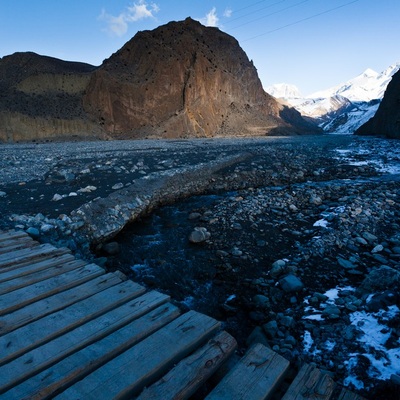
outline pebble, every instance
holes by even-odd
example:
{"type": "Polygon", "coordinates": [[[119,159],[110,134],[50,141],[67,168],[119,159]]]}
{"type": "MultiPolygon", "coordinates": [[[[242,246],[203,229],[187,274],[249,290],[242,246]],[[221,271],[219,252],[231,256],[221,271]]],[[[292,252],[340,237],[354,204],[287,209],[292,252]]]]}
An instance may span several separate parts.
{"type": "Polygon", "coordinates": [[[373,243],[377,241],[378,240],[377,236],[374,235],[368,232],[363,232],[362,235],[362,237],[370,243],[373,243]]]}
{"type": "Polygon", "coordinates": [[[344,259],[340,257],[337,257],[338,264],[342,267],[346,269],[355,269],[356,267],[357,266],[350,261],[345,259],[344,259]]]}
{"type": "Polygon", "coordinates": [[[26,231],[32,238],[36,240],[37,239],[40,237],[40,232],[37,228],[31,227],[29,227],[26,231]]]}
{"type": "Polygon", "coordinates": [[[122,183],[116,183],[118,184],[114,184],[112,187],[113,190],[118,190],[124,187],[124,184],[122,183]]]}
{"type": "Polygon", "coordinates": [[[192,232],[189,237],[189,241],[192,243],[200,243],[204,242],[210,238],[211,234],[207,230],[205,227],[196,227],[192,232]]]}
{"type": "Polygon", "coordinates": [[[286,268],[286,262],[282,260],[278,260],[273,263],[269,272],[270,276],[275,279],[276,278],[283,274],[287,271],[286,268]]]}
{"type": "Polygon", "coordinates": [[[284,291],[289,293],[293,292],[297,292],[303,289],[304,285],[299,278],[294,275],[290,274],[280,280],[279,282],[281,286],[284,291]]]}
{"type": "Polygon", "coordinates": [[[63,199],[63,196],[59,194],[56,193],[51,200],[54,201],[59,201],[59,200],[63,199]]]}
{"type": "Polygon", "coordinates": [[[371,253],[376,253],[380,252],[385,248],[381,245],[378,245],[374,247],[371,251],[371,253]]]}

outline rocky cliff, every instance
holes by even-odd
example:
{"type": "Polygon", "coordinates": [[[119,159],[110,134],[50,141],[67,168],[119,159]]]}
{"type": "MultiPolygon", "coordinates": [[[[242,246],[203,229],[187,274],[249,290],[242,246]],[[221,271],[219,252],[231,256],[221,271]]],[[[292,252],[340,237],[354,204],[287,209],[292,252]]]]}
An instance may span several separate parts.
{"type": "Polygon", "coordinates": [[[206,137],[213,136],[317,133],[317,128],[303,119],[297,111],[281,104],[263,90],[256,69],[234,38],[215,28],[206,27],[189,18],[184,21],[170,23],[151,31],[140,32],[108,59],[98,69],[87,64],[67,62],[31,53],[18,53],[0,59],[0,140],[7,141],[80,137],[134,138],[151,137],[206,137]]]}
{"type": "Polygon", "coordinates": [[[97,122],[108,132],[115,136],[132,137],[144,136],[173,137],[228,135],[260,135],[275,133],[315,133],[315,128],[307,123],[295,112],[289,112],[272,97],[264,92],[255,68],[235,39],[216,28],[206,27],[189,18],[182,22],[171,22],[152,31],[140,32],[107,60],[93,74],[84,99],[85,110],[96,117],[97,122]]]}
{"type": "Polygon", "coordinates": [[[28,52],[26,53],[17,53],[0,59],[0,141],[9,141],[40,140],[52,138],[62,139],[65,135],[69,138],[75,136],[86,137],[100,130],[88,118],[82,106],[82,96],[89,82],[91,73],[96,68],[85,63],[69,62],[28,52]]]}
{"type": "Polygon", "coordinates": [[[361,126],[355,133],[359,135],[383,135],[390,138],[400,138],[400,70],[393,77],[387,88],[381,103],[374,117],[370,119],[367,123],[361,126]]]}

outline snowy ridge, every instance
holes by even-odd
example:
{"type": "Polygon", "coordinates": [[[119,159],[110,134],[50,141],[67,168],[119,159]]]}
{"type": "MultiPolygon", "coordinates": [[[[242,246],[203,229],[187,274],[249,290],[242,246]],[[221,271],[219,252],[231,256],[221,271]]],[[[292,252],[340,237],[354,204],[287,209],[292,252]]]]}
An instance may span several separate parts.
{"type": "Polygon", "coordinates": [[[283,100],[296,109],[304,116],[309,117],[315,120],[319,127],[328,133],[342,133],[351,134],[375,115],[380,102],[384,95],[387,86],[395,73],[400,70],[400,62],[396,62],[380,73],[368,68],[363,73],[348,81],[325,90],[316,92],[304,98],[296,86],[284,83],[273,85],[267,88],[267,92],[275,97],[283,100]]]}
{"type": "Polygon", "coordinates": [[[352,101],[370,101],[374,99],[381,99],[383,96],[387,86],[393,76],[400,68],[400,62],[392,65],[383,72],[379,73],[371,69],[366,69],[363,73],[348,81],[326,90],[317,92],[307,97],[314,98],[325,98],[340,95],[345,97],[352,101]]]}
{"type": "Polygon", "coordinates": [[[303,98],[303,97],[298,88],[294,85],[292,85],[284,83],[278,83],[280,84],[275,84],[267,88],[266,91],[270,94],[276,98],[281,99],[288,99],[303,98]]]}

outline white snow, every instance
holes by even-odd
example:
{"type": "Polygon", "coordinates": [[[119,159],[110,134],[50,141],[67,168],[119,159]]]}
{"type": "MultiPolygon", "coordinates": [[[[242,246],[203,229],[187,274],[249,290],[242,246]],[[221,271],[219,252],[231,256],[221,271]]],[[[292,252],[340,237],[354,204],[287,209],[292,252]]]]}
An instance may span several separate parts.
{"type": "Polygon", "coordinates": [[[308,96],[310,98],[328,98],[337,95],[343,96],[352,101],[370,101],[374,99],[379,99],[383,97],[386,88],[392,77],[400,68],[400,62],[392,65],[383,72],[379,73],[371,69],[367,69],[362,73],[354,78],[328,89],[316,92],[308,96]]]}
{"type": "Polygon", "coordinates": [[[336,342],[329,339],[324,343],[323,347],[328,351],[332,351],[335,348],[336,344],[336,342]]]}
{"type": "Polygon", "coordinates": [[[353,386],[357,389],[359,390],[364,388],[364,383],[360,380],[353,374],[352,373],[353,368],[355,368],[358,362],[357,355],[357,354],[352,353],[354,354],[350,354],[350,356],[349,360],[345,362],[345,363],[347,367],[348,375],[344,380],[344,386],[353,386]]]}
{"type": "Polygon", "coordinates": [[[294,85],[283,83],[279,83],[273,85],[266,88],[266,92],[275,97],[278,98],[288,99],[303,98],[303,97],[298,88],[294,85]]]}
{"type": "Polygon", "coordinates": [[[352,323],[363,335],[357,340],[364,345],[365,353],[360,353],[369,359],[372,364],[367,373],[372,377],[382,380],[389,380],[392,374],[400,374],[400,341],[397,348],[388,349],[384,346],[391,335],[391,328],[387,327],[384,323],[394,318],[400,311],[396,305],[388,307],[388,311],[382,310],[375,313],[368,313],[364,311],[358,311],[351,314],[350,317],[352,323]]]}
{"type": "Polygon", "coordinates": [[[327,228],[327,227],[329,223],[325,219],[321,219],[317,221],[312,225],[315,227],[320,227],[327,228]]]}
{"type": "Polygon", "coordinates": [[[303,319],[314,320],[318,321],[322,321],[323,320],[322,315],[323,314],[314,314],[312,315],[304,316],[303,319]]]}
{"type": "Polygon", "coordinates": [[[303,347],[305,352],[308,353],[310,350],[314,342],[312,338],[311,334],[309,331],[305,330],[304,332],[303,341],[303,347]]]}

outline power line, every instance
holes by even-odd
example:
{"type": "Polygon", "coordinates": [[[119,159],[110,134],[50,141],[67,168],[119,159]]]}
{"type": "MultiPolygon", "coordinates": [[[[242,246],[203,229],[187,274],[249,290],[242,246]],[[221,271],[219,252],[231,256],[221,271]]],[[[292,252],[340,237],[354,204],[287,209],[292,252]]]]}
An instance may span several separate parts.
{"type": "Polygon", "coordinates": [[[235,12],[239,12],[246,9],[250,8],[258,4],[265,2],[267,0],[261,0],[263,1],[259,1],[255,3],[249,5],[241,8],[237,10],[232,10],[235,12]]]}
{"type": "Polygon", "coordinates": [[[229,29],[228,30],[228,31],[233,30],[238,28],[249,24],[260,20],[270,16],[274,15],[292,8],[310,1],[311,0],[304,0],[300,2],[284,8],[280,10],[274,12],[263,16],[244,23],[242,24],[229,29]]]}
{"type": "Polygon", "coordinates": [[[242,42],[246,42],[275,32],[286,28],[300,23],[320,16],[331,12],[336,10],[347,6],[354,3],[358,2],[360,0],[354,0],[339,6],[335,7],[331,9],[313,15],[283,26],[277,28],[267,32],[255,36],[248,39],[243,40],[242,42]]]}
{"type": "MultiPolygon", "coordinates": [[[[276,5],[284,2],[288,0],[281,0],[279,1],[274,3],[256,10],[250,12],[246,14],[239,16],[235,18],[232,18],[225,22],[225,24],[231,23],[237,20],[241,19],[258,12],[268,8],[270,8],[276,5]]],[[[249,6],[248,6],[237,11],[233,10],[234,13],[236,13],[239,11],[251,7],[249,6]]],[[[258,4],[259,3],[255,3],[254,5],[258,4]]]]}

